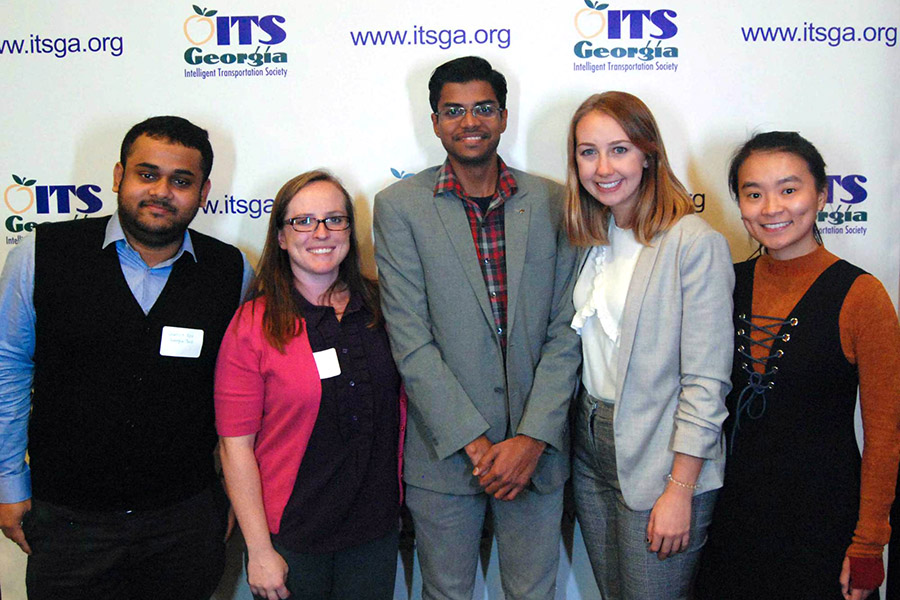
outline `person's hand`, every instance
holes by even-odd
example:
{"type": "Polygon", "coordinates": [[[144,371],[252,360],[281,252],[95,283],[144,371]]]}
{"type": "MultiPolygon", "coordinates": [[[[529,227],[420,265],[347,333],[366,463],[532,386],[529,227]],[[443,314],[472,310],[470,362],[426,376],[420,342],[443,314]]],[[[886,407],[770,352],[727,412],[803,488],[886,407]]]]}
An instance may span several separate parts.
{"type": "Polygon", "coordinates": [[[849,557],[844,557],[841,571],[839,579],[841,586],[842,595],[847,600],[864,600],[870,596],[874,590],[868,589],[864,589],[852,588],[850,573],[851,572],[850,561],[849,557]]]}
{"type": "Polygon", "coordinates": [[[524,435],[519,435],[493,445],[482,457],[472,473],[479,478],[479,483],[485,492],[500,500],[511,501],[527,486],[545,448],[546,443],[524,435]]]}
{"type": "Polygon", "coordinates": [[[2,529],[3,535],[18,545],[23,552],[30,555],[32,552],[22,529],[22,522],[25,514],[31,510],[33,502],[29,499],[24,501],[16,503],[0,503],[0,529],[2,529]]]}
{"type": "Polygon", "coordinates": [[[477,466],[479,462],[486,452],[491,448],[492,444],[485,435],[482,435],[477,438],[465,446],[465,450],[473,466],[473,468],[477,466]]]}
{"type": "Polygon", "coordinates": [[[266,600],[276,600],[288,598],[290,593],[285,584],[289,568],[280,554],[271,547],[260,551],[248,552],[248,559],[247,570],[249,587],[252,594],[266,600]]]}
{"type": "Polygon", "coordinates": [[[693,490],[681,487],[670,483],[654,505],[650,517],[647,530],[648,551],[657,553],[658,559],[663,560],[675,554],[686,550],[690,540],[690,527],[693,490]]]}

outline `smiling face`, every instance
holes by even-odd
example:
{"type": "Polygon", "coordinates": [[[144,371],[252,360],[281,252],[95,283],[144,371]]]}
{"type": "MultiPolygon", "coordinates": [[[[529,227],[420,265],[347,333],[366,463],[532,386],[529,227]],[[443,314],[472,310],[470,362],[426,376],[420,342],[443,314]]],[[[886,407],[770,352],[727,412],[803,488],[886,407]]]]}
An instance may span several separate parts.
{"type": "MultiPolygon", "coordinates": [[[[324,223],[318,223],[315,230],[311,232],[297,232],[288,224],[282,225],[278,235],[279,246],[288,253],[295,285],[300,291],[326,288],[337,280],[340,265],[349,252],[350,229],[339,231],[331,231],[326,228],[324,223]]],[[[349,216],[344,195],[338,187],[329,181],[314,181],[297,192],[290,201],[285,212],[285,220],[297,217],[312,217],[316,219],[323,219],[334,216],[349,216]]]]}
{"type": "Polygon", "coordinates": [[[453,165],[480,165],[495,160],[501,134],[505,131],[507,122],[507,113],[505,109],[497,112],[491,117],[484,118],[474,115],[472,110],[475,105],[490,103],[499,107],[499,102],[491,84],[486,81],[476,80],[463,83],[446,83],[442,88],[437,106],[438,114],[432,114],[434,132],[441,141],[453,165]],[[466,109],[465,117],[450,119],[439,114],[449,107],[462,107],[466,109]]]}
{"type": "Polygon", "coordinates": [[[203,181],[202,158],[199,150],[173,143],[167,140],[141,135],[134,142],[124,165],[117,163],[114,169],[114,180],[112,190],[118,194],[119,218],[127,238],[132,245],[156,249],[180,246],[184,232],[200,207],[204,205],[210,188],[209,180],[203,181]]]}
{"type": "Polygon", "coordinates": [[[818,211],[823,209],[827,200],[827,191],[816,189],[816,183],[804,159],[792,153],[775,151],[771,152],[754,152],[745,160],[738,171],[738,200],[743,222],[750,235],[765,247],[773,259],[786,260],[799,257],[814,251],[817,246],[813,231],[818,211]]]}
{"type": "Polygon", "coordinates": [[[634,145],[617,121],[605,113],[593,111],[586,114],[577,124],[575,130],[575,155],[579,181],[586,191],[597,201],[610,208],[618,227],[630,227],[640,194],[640,187],[644,172],[648,165],[646,155],[634,145]]]}

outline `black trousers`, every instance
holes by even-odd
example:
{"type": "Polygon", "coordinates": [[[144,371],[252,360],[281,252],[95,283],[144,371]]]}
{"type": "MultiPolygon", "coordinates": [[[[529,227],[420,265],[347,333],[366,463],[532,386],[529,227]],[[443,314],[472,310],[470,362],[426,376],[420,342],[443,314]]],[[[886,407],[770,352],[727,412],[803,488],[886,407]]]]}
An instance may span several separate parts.
{"type": "Polygon", "coordinates": [[[289,568],[287,584],[292,600],[389,600],[393,598],[398,555],[399,531],[393,530],[384,536],[347,549],[325,554],[307,554],[290,551],[275,542],[275,549],[286,561],[289,568]]]}
{"type": "Polygon", "coordinates": [[[126,512],[100,512],[76,510],[35,500],[32,509],[25,517],[23,528],[33,553],[27,560],[26,585],[29,600],[145,600],[207,600],[213,593],[222,575],[225,562],[224,538],[228,503],[219,483],[205,491],[170,507],[154,510],[126,512]]]}

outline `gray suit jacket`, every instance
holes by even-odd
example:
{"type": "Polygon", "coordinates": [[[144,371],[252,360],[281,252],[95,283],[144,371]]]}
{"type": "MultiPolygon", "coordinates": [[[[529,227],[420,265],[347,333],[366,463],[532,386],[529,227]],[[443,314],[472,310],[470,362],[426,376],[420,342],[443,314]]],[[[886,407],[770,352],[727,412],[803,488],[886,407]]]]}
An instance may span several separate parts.
{"type": "Polygon", "coordinates": [[[642,249],[628,290],[620,336],[614,425],[618,479],[625,502],[633,510],[649,510],[661,495],[676,452],[707,459],[698,480],[700,493],[722,487],[724,467],[721,427],[727,415],[724,400],[731,388],[730,380],[733,350],[732,301],[734,274],[728,243],[698,216],[688,214],[642,249]]]}
{"type": "Polygon", "coordinates": [[[506,368],[463,202],[452,194],[432,195],[438,168],[433,167],[377,193],[374,205],[374,233],[383,307],[393,352],[409,397],[409,418],[404,457],[404,478],[409,484],[443,493],[472,494],[481,491],[463,447],[484,433],[494,443],[521,433],[548,443],[531,480],[538,491],[549,491],[563,485],[569,474],[569,437],[567,413],[580,362],[579,341],[570,325],[574,310],[571,298],[576,254],[561,229],[562,187],[550,181],[512,169],[519,190],[504,206],[508,299],[506,368]]]}

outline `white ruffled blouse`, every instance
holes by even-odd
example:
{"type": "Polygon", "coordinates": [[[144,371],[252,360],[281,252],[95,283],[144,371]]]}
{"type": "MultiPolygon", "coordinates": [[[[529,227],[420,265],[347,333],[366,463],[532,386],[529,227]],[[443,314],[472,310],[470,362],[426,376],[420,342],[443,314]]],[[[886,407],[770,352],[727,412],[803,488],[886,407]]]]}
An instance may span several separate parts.
{"type": "Polygon", "coordinates": [[[571,325],[582,338],[583,362],[582,382],[590,395],[610,403],[614,403],[617,380],[616,370],[622,321],[628,289],[643,245],[635,239],[633,231],[619,228],[611,217],[609,229],[610,245],[593,247],[589,252],[576,284],[573,297],[576,312],[571,325]]]}

